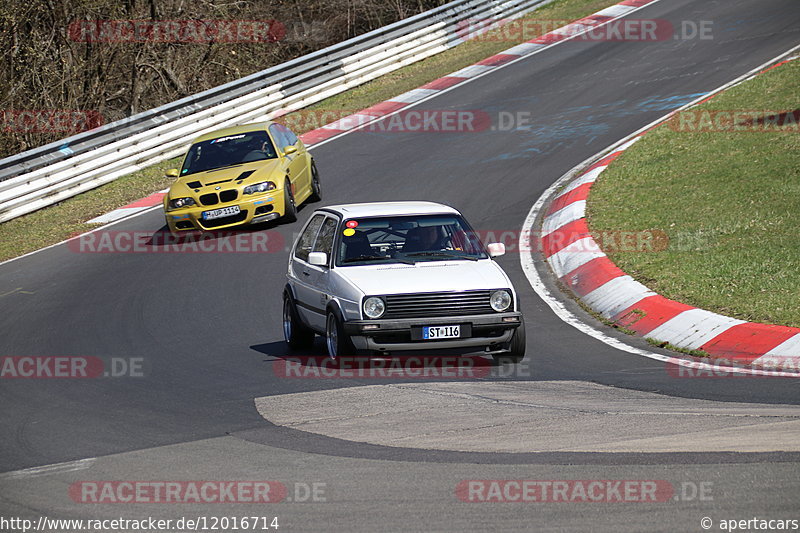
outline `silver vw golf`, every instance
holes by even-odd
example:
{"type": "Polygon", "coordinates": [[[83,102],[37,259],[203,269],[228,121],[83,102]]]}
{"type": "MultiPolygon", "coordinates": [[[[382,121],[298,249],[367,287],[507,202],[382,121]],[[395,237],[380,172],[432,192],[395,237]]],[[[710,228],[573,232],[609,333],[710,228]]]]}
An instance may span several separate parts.
{"type": "Polygon", "coordinates": [[[494,243],[484,246],[459,212],[451,207],[431,202],[381,202],[330,206],[316,210],[303,228],[290,253],[286,285],[283,296],[283,326],[285,339],[292,349],[309,348],[316,333],[325,337],[330,358],[358,353],[384,353],[428,351],[490,354],[502,361],[519,362],[525,355],[525,328],[516,293],[509,278],[493,258],[505,253],[504,244],[494,243]]]}

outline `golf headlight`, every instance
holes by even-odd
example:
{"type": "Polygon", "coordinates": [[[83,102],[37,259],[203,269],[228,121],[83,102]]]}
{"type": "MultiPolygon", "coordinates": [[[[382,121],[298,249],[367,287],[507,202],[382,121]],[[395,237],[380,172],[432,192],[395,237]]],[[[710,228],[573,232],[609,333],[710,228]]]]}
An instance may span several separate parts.
{"type": "Polygon", "coordinates": [[[512,302],[512,298],[510,292],[506,290],[497,290],[492,293],[490,299],[490,304],[493,309],[497,312],[501,312],[506,311],[510,307],[512,302]]]}
{"type": "Polygon", "coordinates": [[[366,317],[370,319],[376,319],[383,315],[385,311],[385,303],[381,298],[377,297],[369,297],[364,301],[363,306],[363,310],[366,317]]]}
{"type": "Polygon", "coordinates": [[[183,198],[179,198],[173,199],[169,201],[169,207],[172,209],[178,209],[195,205],[194,199],[189,197],[185,197],[183,198]]]}
{"type": "Polygon", "coordinates": [[[270,181],[266,181],[244,187],[243,194],[246,195],[260,193],[265,192],[276,189],[276,185],[270,181]]]}

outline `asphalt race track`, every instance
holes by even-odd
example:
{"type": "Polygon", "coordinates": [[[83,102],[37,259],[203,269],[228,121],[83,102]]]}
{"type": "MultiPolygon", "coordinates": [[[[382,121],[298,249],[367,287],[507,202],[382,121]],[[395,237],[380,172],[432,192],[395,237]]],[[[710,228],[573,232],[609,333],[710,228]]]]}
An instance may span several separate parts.
{"type": "MultiPolygon", "coordinates": [[[[273,253],[84,253],[66,243],[0,266],[0,354],[7,356],[86,356],[129,367],[124,376],[93,379],[2,379],[0,392],[0,516],[103,517],[278,516],[282,531],[520,530],[701,531],[700,519],[710,516],[717,531],[720,519],[800,519],[800,445],[798,431],[800,381],[782,378],[690,378],[658,362],[616,350],[564,324],[530,288],[514,249],[499,259],[521,295],[527,326],[527,360],[515,370],[487,366],[469,379],[370,378],[310,379],[285,376],[287,352],[280,324],[288,245],[316,205],[385,200],[430,200],[453,205],[480,231],[518,232],[532,204],[550,184],[575,165],[664,114],[720,86],[800,43],[800,11],[796,0],[662,0],[631,15],[640,19],[667,19],[678,29],[683,21],[713,21],[712,39],[672,39],[655,42],[565,42],[421,103],[419,110],[465,110],[489,114],[494,126],[478,132],[354,132],[312,149],[323,181],[323,202],[303,207],[298,223],[258,227],[279,249],[273,253]],[[225,504],[77,504],[67,491],[78,480],[258,480],[280,480],[290,491],[286,501],[268,505],[225,504]],[[673,488],[672,498],[646,504],[586,502],[464,503],[455,490],[463,480],[667,480],[673,488]],[[297,490],[321,482],[325,494],[302,502],[297,490]],[[527,119],[513,128],[499,122],[499,115],[527,119]],[[515,431],[529,414],[538,422],[515,431]],[[710,491],[701,499],[698,486],[710,491]]],[[[164,235],[163,213],[157,209],[114,225],[108,230],[164,235]]],[[[619,335],[631,344],[658,352],[643,341],[619,335]]],[[[319,338],[313,354],[320,357],[325,351],[319,338]]]]}

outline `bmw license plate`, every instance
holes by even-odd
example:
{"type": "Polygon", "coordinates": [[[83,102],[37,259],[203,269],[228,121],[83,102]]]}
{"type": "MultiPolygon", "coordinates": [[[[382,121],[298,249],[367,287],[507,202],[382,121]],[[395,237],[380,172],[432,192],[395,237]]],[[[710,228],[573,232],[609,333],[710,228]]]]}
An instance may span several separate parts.
{"type": "Polygon", "coordinates": [[[232,206],[203,212],[202,217],[204,220],[208,220],[220,218],[235,215],[240,213],[240,209],[238,205],[236,206],[232,206]]]}
{"type": "Polygon", "coordinates": [[[431,326],[422,328],[422,338],[425,340],[431,340],[453,338],[459,338],[461,335],[461,327],[458,325],[447,325],[445,326],[431,326]]]}

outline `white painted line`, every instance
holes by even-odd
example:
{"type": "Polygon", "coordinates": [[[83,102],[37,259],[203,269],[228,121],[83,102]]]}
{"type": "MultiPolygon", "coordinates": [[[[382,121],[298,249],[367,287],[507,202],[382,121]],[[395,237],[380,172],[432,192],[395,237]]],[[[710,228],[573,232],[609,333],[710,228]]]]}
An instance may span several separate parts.
{"type": "Polygon", "coordinates": [[[668,321],[652,330],[647,336],[658,340],[667,342],[676,346],[689,349],[698,349],[713,338],[734,326],[745,323],[745,321],[721,315],[702,309],[690,309],[680,313],[668,321]]]}
{"type": "Polygon", "coordinates": [[[611,280],[592,291],[582,299],[585,303],[605,317],[609,319],[645,298],[657,294],[628,275],[624,275],[611,280]]]}
{"type": "Polygon", "coordinates": [[[795,372],[800,372],[800,356],[797,355],[791,356],[784,355],[774,356],[767,355],[753,360],[750,364],[757,367],[768,369],[780,369],[784,371],[788,371],[793,368],[795,372]]]}
{"type": "Polygon", "coordinates": [[[574,242],[550,256],[547,260],[556,276],[560,278],[592,260],[605,255],[591,237],[585,237],[574,242]]]}
{"type": "Polygon", "coordinates": [[[557,230],[567,224],[585,217],[586,200],[579,200],[568,205],[548,216],[544,221],[542,226],[541,237],[544,237],[557,230]]]}
{"type": "Polygon", "coordinates": [[[95,458],[89,458],[78,460],[65,462],[13,471],[0,474],[0,479],[16,479],[36,477],[61,473],[83,470],[90,468],[96,460],[95,458]]]}

